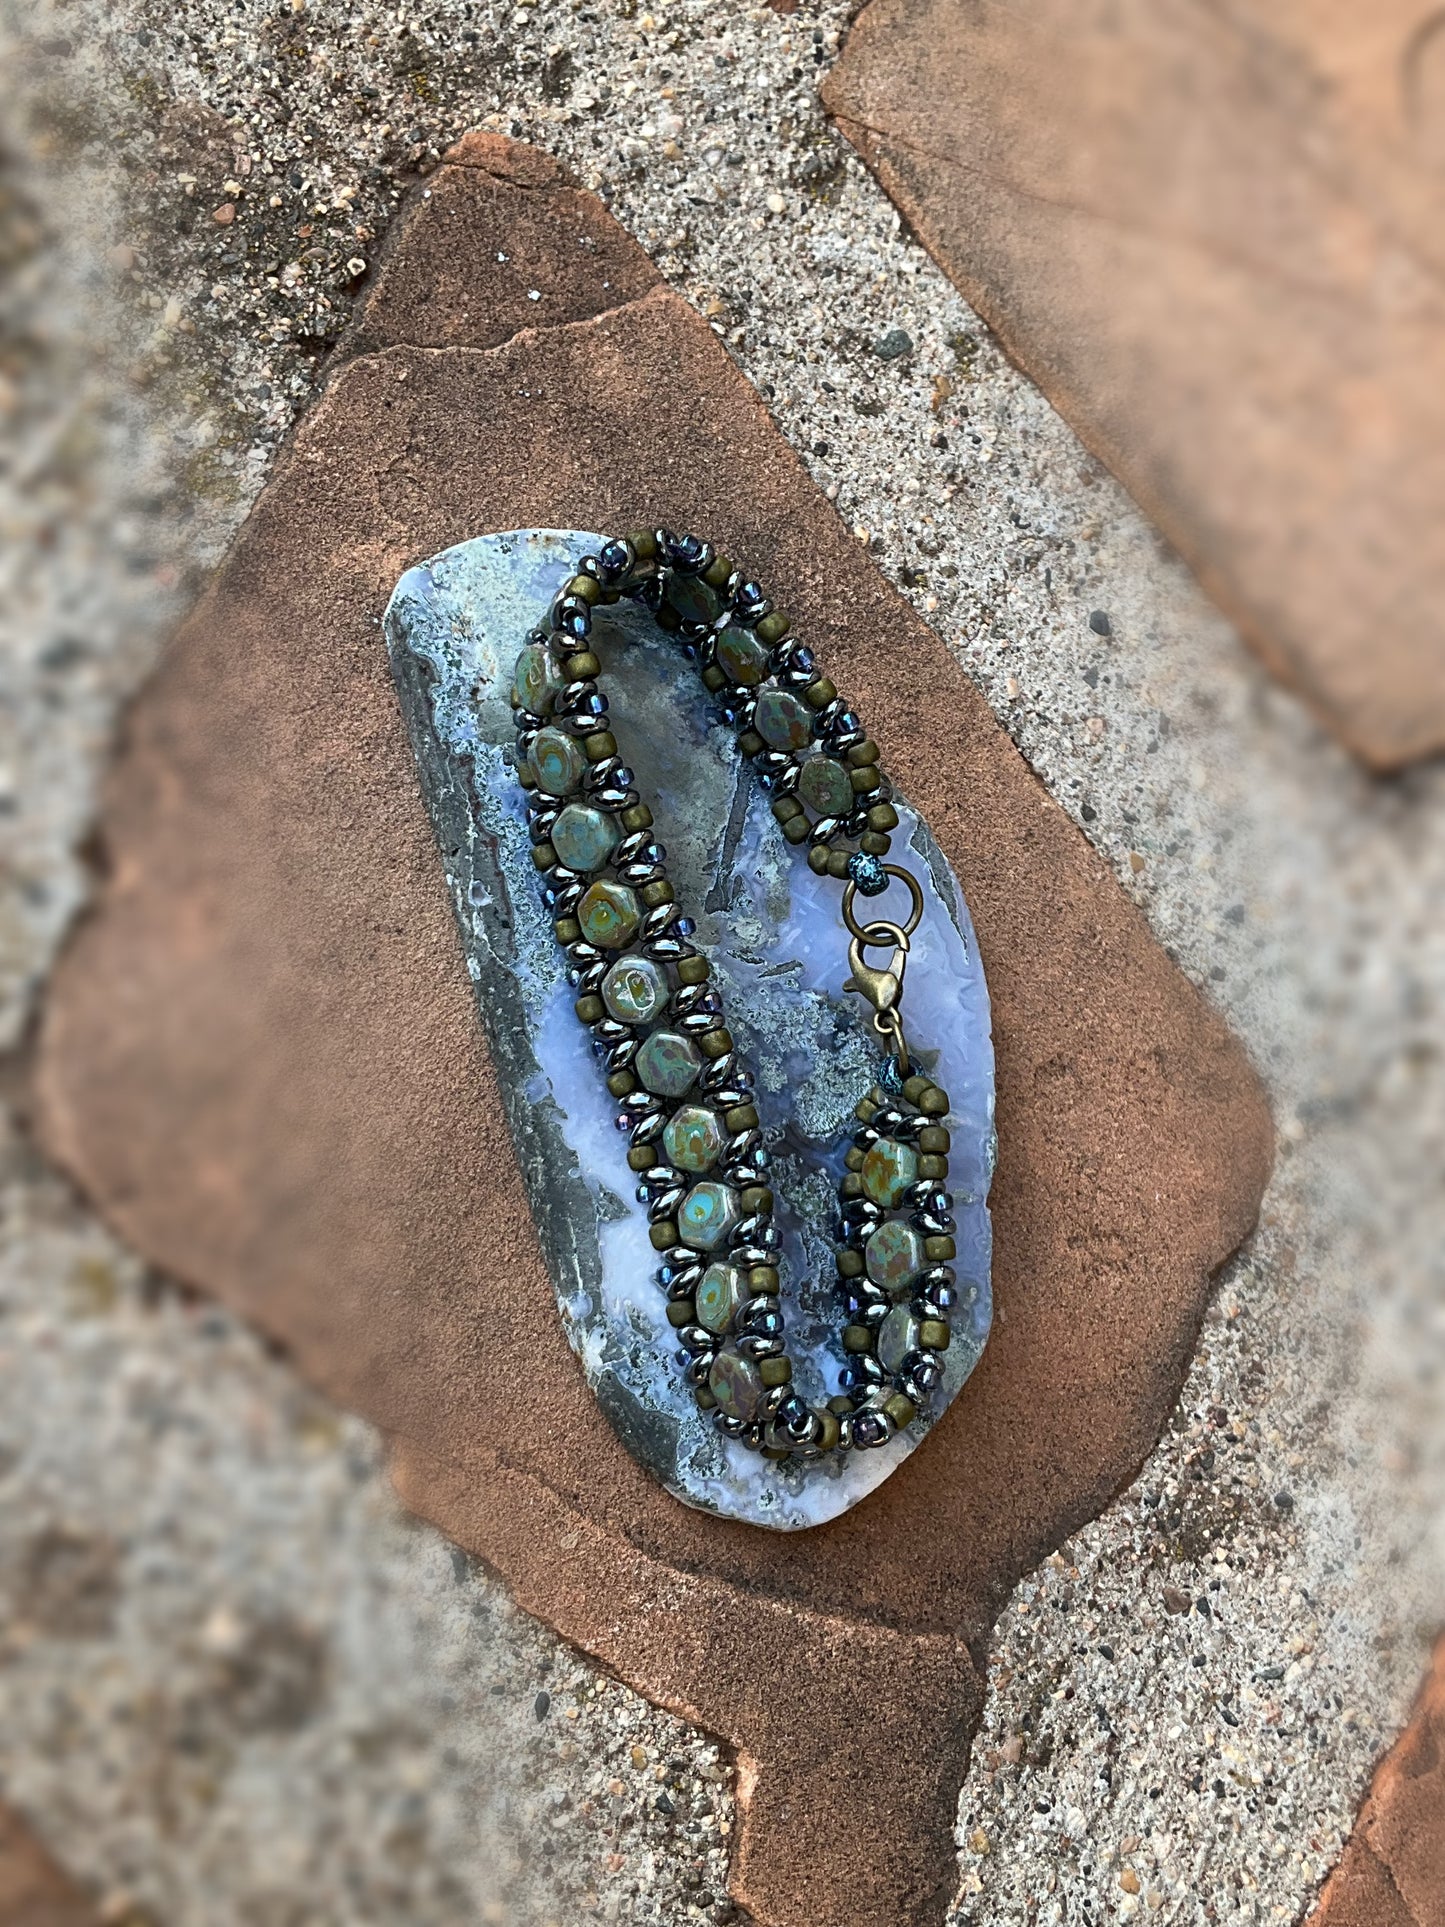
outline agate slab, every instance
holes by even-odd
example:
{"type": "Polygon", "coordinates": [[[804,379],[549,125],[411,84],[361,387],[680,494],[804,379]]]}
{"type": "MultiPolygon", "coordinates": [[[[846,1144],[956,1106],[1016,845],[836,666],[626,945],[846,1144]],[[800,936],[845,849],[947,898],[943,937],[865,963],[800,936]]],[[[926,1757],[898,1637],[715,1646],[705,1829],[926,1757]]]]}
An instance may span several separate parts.
{"type": "MultiPolygon", "coordinates": [[[[950,1091],[959,1304],[935,1412],[881,1449],[808,1465],[769,1462],[719,1435],[682,1386],[647,1226],[603,1081],[536,888],[522,793],[513,774],[510,687],[519,649],[577,558],[600,545],[595,534],[526,529],[469,540],[406,572],[384,618],[392,668],[537,1229],[569,1342],[620,1440],[683,1503],[762,1526],[793,1531],[835,1518],[883,1481],[924,1439],[975,1367],[991,1325],[991,1231],[986,1199],[994,1161],[993,1057],[987,989],[963,895],[926,827],[900,795],[893,854],[919,877],[926,905],[908,968],[906,1012],[922,1066],[950,1091]]],[[[773,1154],[791,1350],[805,1396],[832,1394],[842,1362],[830,1235],[853,1107],[875,1080],[881,1059],[860,999],[841,990],[849,967],[836,881],[815,877],[782,838],[767,802],[688,663],[643,612],[626,604],[600,614],[595,631],[619,745],[653,811],[681,906],[695,918],[735,1035],[758,1080],[758,1108],[773,1154]]],[[[628,980],[616,994],[645,1000],[650,986],[628,980]]]]}

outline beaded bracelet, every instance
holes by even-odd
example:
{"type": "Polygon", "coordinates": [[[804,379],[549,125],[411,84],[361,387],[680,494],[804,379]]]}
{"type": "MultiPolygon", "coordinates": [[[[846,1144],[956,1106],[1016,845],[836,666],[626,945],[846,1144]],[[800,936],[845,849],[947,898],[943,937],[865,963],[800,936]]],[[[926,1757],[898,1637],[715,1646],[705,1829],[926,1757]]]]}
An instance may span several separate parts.
{"type": "Polygon", "coordinates": [[[518,779],[527,792],[532,854],[576,994],[575,1015],[591,1032],[629,1147],[685,1382],[721,1432],[776,1460],[879,1447],[913,1421],[941,1381],[955,1295],[946,1092],[913,1067],[900,1010],[909,945],[923,913],[924,893],[912,874],[886,861],[897,820],[875,742],[757,583],[697,536],[638,529],[583,557],[518,656],[512,694],[518,779]],[[815,1408],[795,1392],[780,1300],[779,1241],[753,1079],[735,1046],[691,919],[679,912],[649,811],[617,749],[591,637],[594,609],[628,598],[645,607],[692,659],[768,793],[784,838],[807,851],[809,867],[844,884],[840,915],[850,938],[847,988],[864,996],[886,1056],[878,1081],[861,1102],[841,1184],[836,1258],[843,1322],[840,1392],[815,1408]],[[880,896],[897,882],[911,901],[904,921],[858,917],[858,899],[880,896]]]}

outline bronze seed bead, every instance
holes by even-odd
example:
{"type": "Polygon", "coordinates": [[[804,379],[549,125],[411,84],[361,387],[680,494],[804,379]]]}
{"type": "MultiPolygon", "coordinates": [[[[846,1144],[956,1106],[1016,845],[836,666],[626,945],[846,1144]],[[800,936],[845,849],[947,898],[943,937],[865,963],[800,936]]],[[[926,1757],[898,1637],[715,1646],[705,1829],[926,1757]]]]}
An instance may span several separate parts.
{"type": "Polygon", "coordinates": [[[921,1154],[918,1163],[918,1177],[926,1181],[942,1181],[948,1177],[948,1160],[944,1157],[931,1154],[921,1154]]]}
{"type": "Polygon", "coordinates": [[[861,1170],[865,1157],[864,1151],[855,1146],[849,1149],[845,1157],[845,1165],[848,1170],[856,1172],[861,1170]]]}
{"type": "Polygon", "coordinates": [[[703,1055],[711,1059],[721,1058],[734,1048],[734,1041],[730,1032],[722,1026],[702,1034],[698,1040],[699,1047],[703,1055]]]}
{"type": "Polygon", "coordinates": [[[918,1145],[921,1152],[929,1154],[946,1155],[951,1147],[951,1135],[945,1126],[931,1124],[923,1127],[919,1132],[918,1145]]]}
{"type": "Polygon", "coordinates": [[[665,632],[675,634],[681,629],[682,617],[669,603],[663,603],[654,611],[654,620],[657,626],[665,632]]]}
{"type": "Polygon", "coordinates": [[[857,768],[878,764],[880,753],[877,743],[869,738],[862,743],[848,750],[846,759],[850,766],[857,768]]]}
{"type": "Polygon", "coordinates": [[[912,1400],[900,1392],[895,1392],[883,1400],[882,1408],[899,1430],[905,1429],[915,1417],[917,1408],[912,1400]]]}
{"type": "Polygon", "coordinates": [[[537,786],[537,777],[527,761],[521,761],[517,766],[515,772],[519,785],[526,790],[534,790],[537,786]]]}
{"type": "Polygon", "coordinates": [[[865,1261],[862,1252],[845,1248],[836,1253],[836,1267],[840,1277],[849,1278],[861,1276],[865,1269],[865,1261]]]}
{"type": "Polygon", "coordinates": [[[770,807],[775,817],[781,824],[804,815],[803,807],[794,796],[784,796],[775,800],[770,807]]]}
{"type": "Polygon", "coordinates": [[[674,1221],[663,1220],[653,1224],[649,1231],[650,1244],[657,1250],[668,1250],[678,1243],[678,1229],[674,1221]]]}
{"type": "Polygon", "coordinates": [[[559,943],[565,947],[580,940],[581,936],[580,923],[574,918],[568,917],[557,920],[554,924],[554,932],[559,943]]]}
{"type": "Polygon", "coordinates": [[[866,1353],[872,1350],[873,1342],[872,1334],[867,1327],[855,1324],[849,1324],[844,1327],[842,1334],[842,1345],[846,1352],[857,1354],[866,1353]]]}
{"type": "Polygon", "coordinates": [[[831,1411],[825,1410],[818,1413],[821,1429],[816,1444],[818,1450],[825,1453],[836,1450],[840,1436],[840,1427],[838,1419],[831,1411]]]}
{"type": "Polygon", "coordinates": [[[681,984],[688,985],[696,985],[706,981],[710,974],[710,965],[707,959],[699,955],[680,959],[676,966],[676,973],[681,984]]]}
{"type": "Polygon", "coordinates": [[[749,1270],[748,1279],[750,1288],[755,1295],[776,1295],[780,1289],[780,1274],[775,1266],[754,1266],[749,1270]]]}
{"type": "Polygon", "coordinates": [[[729,1132],[733,1134],[758,1127],[759,1117],[755,1106],[751,1104],[739,1104],[724,1112],[724,1122],[729,1132]]]}
{"type": "Polygon", "coordinates": [[[601,661],[592,650],[585,650],[567,658],[565,665],[566,673],[571,681],[581,681],[594,678],[601,673],[601,661]]]}
{"type": "Polygon", "coordinates": [[[701,679],[705,688],[714,694],[727,686],[727,678],[721,669],[712,663],[703,670],[701,679]]]}
{"type": "Polygon", "coordinates": [[[706,1385],[695,1388],[694,1396],[699,1409],[705,1412],[716,1408],[717,1401],[715,1396],[706,1385]]]}
{"type": "Polygon", "coordinates": [[[854,1115],[862,1123],[870,1123],[879,1106],[879,1101],[871,1094],[859,1102],[855,1107],[854,1115]]]}
{"type": "Polygon", "coordinates": [[[920,1323],[918,1331],[919,1345],[928,1350],[937,1351],[947,1350],[951,1339],[951,1328],[946,1320],[925,1320],[920,1323]]]}
{"type": "Polygon", "coordinates": [[[774,1202],[773,1190],[766,1186],[747,1186],[741,1191],[741,1204],[744,1214],[771,1213],[774,1202]]]}
{"type": "Polygon", "coordinates": [[[902,1095],[908,1103],[916,1106],[926,1091],[932,1088],[932,1080],[919,1073],[905,1079],[902,1089],[902,1095]]]}
{"type": "Polygon", "coordinates": [[[882,857],[887,854],[891,846],[891,838],[885,833],[868,830],[859,838],[860,848],[864,853],[882,857]]]}
{"type": "Polygon", "coordinates": [[[720,553],[703,573],[702,579],[708,586],[719,590],[725,588],[733,572],[733,565],[730,559],[720,553]]]}
{"type": "Polygon", "coordinates": [[[654,1147],[647,1145],[640,1145],[629,1148],[627,1155],[628,1166],[635,1172],[641,1172],[652,1168],[657,1163],[657,1153],[654,1147]]]}
{"type": "Polygon", "coordinates": [[[924,1094],[917,1107],[927,1116],[942,1117],[946,1115],[950,1107],[950,1101],[947,1092],[936,1086],[924,1094]]]}
{"type": "Polygon", "coordinates": [[[834,849],[828,852],[827,865],[827,873],[839,880],[846,880],[849,875],[849,854],[846,850],[834,849]]]}
{"type": "Polygon", "coordinates": [[[827,873],[829,866],[829,859],[830,853],[824,844],[815,844],[809,849],[808,856],[809,867],[817,874],[827,873]]]}
{"type": "Polygon", "coordinates": [[[637,1089],[637,1080],[633,1073],[627,1069],[610,1074],[605,1082],[610,1095],[618,1099],[624,1098],[637,1089]]]}
{"type": "Polygon", "coordinates": [[[676,1328],[695,1322],[695,1302],[691,1298],[670,1302],[665,1309],[669,1323],[676,1328]]]}
{"type": "Polygon", "coordinates": [[[809,824],[806,818],[801,816],[784,822],[782,828],[785,839],[791,844],[798,845],[807,839],[811,833],[809,824]]]}
{"type": "Polygon", "coordinates": [[[785,1355],[762,1359],[759,1363],[759,1374],[764,1386],[770,1388],[788,1384],[792,1381],[793,1369],[791,1360],[785,1355]]]}
{"type": "Polygon", "coordinates": [[[554,867],[558,860],[553,845],[547,840],[532,847],[532,858],[537,870],[544,872],[554,867]]]}
{"type": "Polygon", "coordinates": [[[760,1448],[759,1455],[763,1459],[775,1462],[784,1460],[791,1456],[791,1448],[765,1446],[760,1448]]]}
{"type": "Polygon", "coordinates": [[[589,1026],[598,1022],[606,1015],[606,1008],[600,996],[594,995],[586,995],[576,1000],[574,1007],[575,1014],[580,1022],[589,1026]]]}
{"type": "Polygon", "coordinates": [[[770,647],[780,641],[791,629],[790,619],[780,611],[773,611],[761,619],[756,626],[755,632],[759,640],[770,647]]]}
{"type": "Polygon", "coordinates": [[[632,548],[639,560],[654,560],[657,555],[657,542],[655,533],[647,529],[638,529],[630,532],[625,539],[632,548]]]}
{"type": "Polygon", "coordinates": [[[738,746],[741,754],[749,758],[757,755],[764,749],[765,745],[764,739],[754,730],[750,729],[741,734],[738,739],[738,746]]]}
{"type": "Polygon", "coordinates": [[[948,1262],[956,1256],[956,1243],[953,1237],[945,1235],[924,1237],[923,1244],[925,1259],[930,1265],[948,1262]]]}
{"type": "Polygon", "coordinates": [[[675,898],[673,886],[666,878],[659,878],[640,887],[639,894],[644,904],[650,908],[673,902],[675,898]]]}
{"type": "Polygon", "coordinates": [[[567,584],[563,594],[576,597],[593,607],[601,597],[601,585],[595,577],[585,574],[577,574],[567,584]]]}
{"type": "Polygon", "coordinates": [[[845,1395],[840,1394],[832,1397],[827,1401],[827,1409],[829,1413],[841,1418],[850,1415],[854,1409],[851,1399],[845,1395]]]}
{"type": "Polygon", "coordinates": [[[849,773],[851,786],[856,795],[863,795],[871,793],[879,787],[881,780],[880,772],[872,765],[852,768],[849,773]]]}
{"type": "Polygon", "coordinates": [[[867,812],[867,821],[870,829],[881,832],[892,831],[898,827],[899,819],[896,809],[888,802],[872,805],[867,812]]]}
{"type": "Polygon", "coordinates": [[[596,763],[615,755],[617,751],[617,742],[610,730],[594,732],[583,740],[584,753],[589,761],[596,763]]]}
{"type": "Polygon", "coordinates": [[[648,805],[639,802],[622,811],[619,818],[625,829],[635,832],[652,827],[654,819],[648,805]]]}
{"type": "Polygon", "coordinates": [[[860,1175],[851,1172],[842,1179],[838,1189],[839,1196],[845,1198],[855,1198],[863,1196],[863,1183],[860,1175]]]}
{"type": "Polygon", "coordinates": [[[825,677],[820,677],[803,691],[805,702],[812,708],[820,711],[837,699],[838,691],[832,681],[825,677]]]}

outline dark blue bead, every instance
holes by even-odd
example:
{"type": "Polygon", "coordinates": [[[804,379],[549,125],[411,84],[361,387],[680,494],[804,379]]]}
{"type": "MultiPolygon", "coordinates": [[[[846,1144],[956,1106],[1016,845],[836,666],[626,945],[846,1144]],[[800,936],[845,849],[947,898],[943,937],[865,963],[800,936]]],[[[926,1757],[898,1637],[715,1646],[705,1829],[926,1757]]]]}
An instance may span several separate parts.
{"type": "Polygon", "coordinates": [[[858,851],[848,861],[848,875],[864,896],[873,896],[884,892],[888,887],[889,880],[882,862],[877,856],[858,851]]]}
{"type": "Polygon", "coordinates": [[[754,580],[749,580],[742,583],[738,589],[734,601],[734,609],[744,622],[757,621],[765,611],[767,600],[761,584],[754,580]]]}
{"type": "Polygon", "coordinates": [[[665,536],[666,555],[673,566],[686,573],[694,573],[706,565],[708,557],[708,545],[700,538],[691,534],[676,536],[670,535],[665,536]]]}
{"type": "Polygon", "coordinates": [[[598,559],[601,578],[605,581],[614,581],[626,574],[633,560],[630,544],[620,539],[613,539],[604,544],[599,553],[598,559]]]}
{"type": "Polygon", "coordinates": [[[889,1436],[887,1422],[878,1412],[866,1411],[855,1415],[852,1425],[854,1444],[861,1448],[868,1449],[882,1445],[889,1436]]]}

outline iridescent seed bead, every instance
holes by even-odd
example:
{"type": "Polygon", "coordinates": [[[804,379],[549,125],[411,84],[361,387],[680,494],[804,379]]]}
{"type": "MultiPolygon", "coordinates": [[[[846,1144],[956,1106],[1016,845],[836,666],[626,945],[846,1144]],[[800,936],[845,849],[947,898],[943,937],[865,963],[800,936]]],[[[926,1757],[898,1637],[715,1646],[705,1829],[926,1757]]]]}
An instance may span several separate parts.
{"type": "Polygon", "coordinates": [[[746,1422],[753,1421],[761,1402],[763,1391],[761,1376],[755,1364],[728,1346],[718,1353],[709,1372],[708,1386],[717,1402],[717,1408],[730,1417],[746,1422]]]}
{"type": "Polygon", "coordinates": [[[678,575],[674,573],[666,584],[665,599],[684,621],[705,624],[711,623],[718,615],[721,605],[719,595],[699,577],[678,575]]]}
{"type": "Polygon", "coordinates": [[[578,923],[586,941],[601,949],[618,949],[632,940],[640,924],[640,909],[635,892],[626,886],[607,881],[599,881],[591,884],[581,898],[576,914],[578,923]]]}
{"type": "Polygon", "coordinates": [[[908,1354],[919,1348],[919,1323],[906,1303],[893,1306],[884,1318],[878,1332],[876,1354],[885,1371],[891,1375],[900,1371],[908,1354]]]}
{"type": "Polygon", "coordinates": [[[629,957],[619,960],[610,967],[601,985],[601,996],[610,1015],[620,1023],[646,1023],[659,1015],[669,1000],[670,992],[662,971],[650,959],[629,957]]]}
{"type": "Polygon", "coordinates": [[[554,726],[539,730],[533,741],[530,756],[530,763],[540,788],[551,795],[563,796],[579,787],[586,765],[586,759],[577,740],[554,726]]]}
{"type": "Polygon", "coordinates": [[[545,716],[551,713],[555,700],[565,685],[565,677],[552,652],[542,644],[527,644],[519,654],[514,671],[514,692],[518,705],[536,716],[545,716]]]}
{"type": "Polygon", "coordinates": [[[905,1193],[917,1180],[919,1160],[916,1152],[911,1146],[892,1139],[883,1138],[876,1141],[868,1150],[863,1159],[860,1174],[865,1195],[884,1208],[895,1208],[900,1204],[905,1193]]]}
{"type": "Polygon", "coordinates": [[[781,750],[802,749],[812,740],[812,716],[806,705],[796,696],[784,689],[764,689],[757,699],[753,727],[768,745],[781,750]]]}
{"type": "Polygon", "coordinates": [[[751,631],[737,624],[729,624],[718,635],[715,647],[715,660],[730,682],[741,687],[755,687],[764,680],[768,672],[769,652],[751,631]]]}
{"type": "Polygon", "coordinates": [[[649,1035],[639,1048],[634,1064],[637,1075],[646,1089],[656,1095],[667,1097],[680,1097],[689,1090],[699,1074],[702,1064],[701,1052],[688,1036],[662,1029],[649,1035]]]}
{"type": "Polygon", "coordinates": [[[696,1175],[710,1170],[721,1155],[726,1139],[721,1123],[715,1112],[699,1106],[689,1105],[679,1108],[669,1120],[663,1132],[663,1144],[668,1161],[680,1171],[696,1175]]]}
{"type": "Polygon", "coordinates": [[[689,1191],[677,1212],[678,1231],[682,1242],[695,1249],[711,1250],[724,1243],[741,1219],[741,1210],[737,1193],[729,1186],[717,1180],[704,1180],[689,1191]]]}
{"type": "Polygon", "coordinates": [[[609,859],[621,838],[613,817],[602,811],[582,804],[568,804],[559,814],[553,827],[550,840],[560,862],[573,871],[585,873],[600,869],[609,859]]]}
{"type": "Polygon", "coordinates": [[[798,796],[821,816],[839,816],[848,814],[853,806],[853,794],[848,774],[842,765],[829,757],[820,755],[808,759],[803,765],[798,780],[798,796]]]}
{"type": "Polygon", "coordinates": [[[742,1273],[737,1266],[721,1262],[708,1265],[695,1291],[695,1313],[698,1323],[715,1334],[722,1335],[728,1331],[745,1294],[742,1273]]]}
{"type": "Polygon", "coordinates": [[[917,1231],[901,1220],[892,1220],[879,1227],[868,1239],[864,1248],[865,1264],[868,1277],[894,1297],[903,1296],[912,1280],[923,1267],[924,1256],[922,1239],[917,1231]]]}

